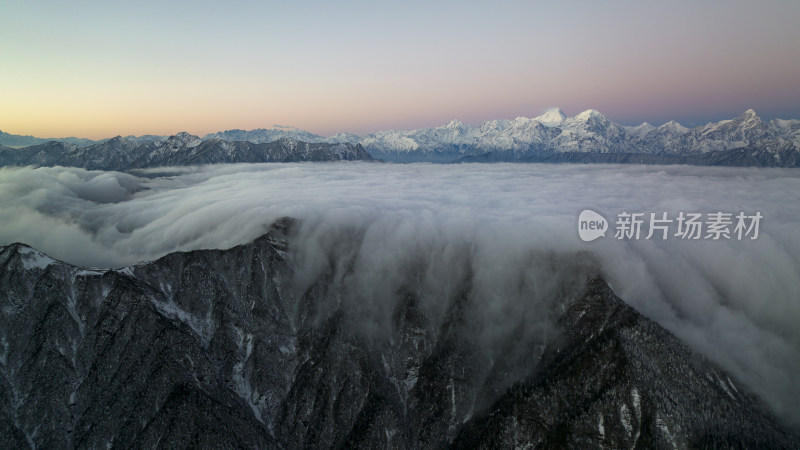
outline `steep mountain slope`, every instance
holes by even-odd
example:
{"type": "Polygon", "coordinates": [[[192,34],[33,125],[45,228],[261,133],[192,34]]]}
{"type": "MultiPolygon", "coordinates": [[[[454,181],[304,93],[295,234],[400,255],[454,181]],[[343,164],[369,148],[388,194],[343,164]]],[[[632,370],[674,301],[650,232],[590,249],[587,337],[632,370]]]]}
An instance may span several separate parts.
{"type": "Polygon", "coordinates": [[[601,280],[592,280],[583,298],[569,306],[559,322],[564,328],[565,339],[549,349],[537,373],[512,387],[482,417],[466,427],[454,444],[458,447],[482,448],[539,446],[545,448],[635,448],[697,448],[708,447],[783,448],[791,446],[791,438],[778,428],[764,409],[725,373],[678,341],[675,337],[625,304],[601,280]]]}
{"type": "Polygon", "coordinates": [[[601,444],[611,447],[740,446],[791,448],[800,443],[779,424],[742,385],[618,299],[596,275],[591,257],[583,254],[567,257],[543,254],[536,266],[556,289],[527,307],[540,326],[521,321],[502,333],[489,332],[479,296],[473,289],[467,250],[460,280],[445,296],[432,298],[416,283],[418,267],[409,267],[405,281],[386,315],[369,310],[370,303],[350,299],[359,292],[352,245],[359,245],[359,232],[349,232],[317,275],[300,284],[291,258],[294,222],[287,219],[272,226],[270,232],[252,243],[228,249],[172,253],[156,261],[116,270],[83,270],[54,260],[25,245],[13,244],[0,250],[0,447],[36,447],[175,446],[287,448],[370,447],[412,448],[521,446],[526,443],[571,447],[601,444]]]}

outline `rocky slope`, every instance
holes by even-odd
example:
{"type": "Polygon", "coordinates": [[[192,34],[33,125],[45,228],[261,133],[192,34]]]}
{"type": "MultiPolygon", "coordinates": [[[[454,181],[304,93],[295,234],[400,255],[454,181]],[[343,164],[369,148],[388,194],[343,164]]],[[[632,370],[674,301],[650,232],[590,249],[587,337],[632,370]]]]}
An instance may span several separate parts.
{"type": "Polygon", "coordinates": [[[520,325],[499,337],[487,338],[485,318],[477,313],[481,300],[470,287],[469,260],[464,261],[463,281],[433,300],[416,285],[413,267],[380,327],[348,297],[355,292],[349,273],[355,266],[346,247],[329,252],[328,267],[299,285],[291,258],[294,221],[284,219],[253,243],[228,249],[172,253],[156,261],[116,270],[79,269],[52,259],[23,244],[0,247],[0,446],[4,448],[144,447],[351,448],[429,448],[594,447],[683,448],[687,446],[796,448],[800,443],[741,384],[617,298],[597,274],[590,256],[582,254],[567,257],[543,256],[541,271],[556,287],[541,313],[552,326],[531,329],[520,325]],[[442,313],[431,312],[430,304],[440,305],[442,313]]]}

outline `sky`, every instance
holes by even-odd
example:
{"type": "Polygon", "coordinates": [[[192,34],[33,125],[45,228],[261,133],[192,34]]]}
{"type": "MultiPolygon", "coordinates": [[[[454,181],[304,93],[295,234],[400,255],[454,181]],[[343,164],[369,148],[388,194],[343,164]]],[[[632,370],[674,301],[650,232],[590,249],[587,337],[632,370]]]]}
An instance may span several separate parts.
{"type": "Polygon", "coordinates": [[[661,123],[674,119],[688,126],[733,117],[752,107],[764,118],[800,118],[800,2],[793,0],[745,1],[581,1],[559,2],[515,1],[305,1],[283,2],[140,1],[136,2],[0,0],[0,131],[44,137],[76,136],[97,139],[118,135],[169,134],[184,130],[199,135],[221,130],[293,126],[326,136],[342,131],[360,134],[385,129],[408,129],[441,125],[455,118],[475,126],[485,120],[535,116],[556,105],[570,116],[593,107],[620,124],[661,123]]]}

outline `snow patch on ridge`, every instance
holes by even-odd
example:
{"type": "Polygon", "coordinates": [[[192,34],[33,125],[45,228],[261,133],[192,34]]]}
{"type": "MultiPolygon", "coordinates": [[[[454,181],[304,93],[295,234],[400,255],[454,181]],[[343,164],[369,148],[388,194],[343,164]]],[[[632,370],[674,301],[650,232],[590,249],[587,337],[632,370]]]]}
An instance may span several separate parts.
{"type": "Polygon", "coordinates": [[[26,270],[37,269],[44,269],[53,264],[57,264],[57,261],[38,251],[30,247],[25,246],[21,246],[17,249],[20,255],[23,266],[26,270]]]}

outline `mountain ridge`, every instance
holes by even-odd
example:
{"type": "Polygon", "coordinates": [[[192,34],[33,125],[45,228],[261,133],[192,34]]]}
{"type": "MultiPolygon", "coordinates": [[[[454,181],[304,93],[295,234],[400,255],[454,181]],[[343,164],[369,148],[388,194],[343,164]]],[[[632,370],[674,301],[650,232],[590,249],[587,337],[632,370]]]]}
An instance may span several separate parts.
{"type": "MultiPolygon", "coordinates": [[[[566,158],[560,154],[583,153],[583,160],[623,161],[627,158],[604,157],[598,158],[587,154],[630,154],[651,155],[641,159],[664,163],[715,165],[744,165],[798,167],[796,162],[800,157],[800,120],[774,119],[766,123],[750,108],[736,118],[709,123],[689,129],[672,120],[657,126],[646,123],[636,126],[622,126],[610,120],[599,111],[591,109],[569,117],[556,107],[535,118],[518,117],[512,120],[490,120],[473,127],[456,119],[438,127],[403,130],[378,131],[360,136],[344,132],[325,137],[295,128],[283,127],[267,129],[220,131],[202,137],[181,133],[168,137],[149,136],[131,139],[119,136],[87,145],[65,142],[65,152],[71,144],[78,148],[96,148],[112,145],[122,139],[126,142],[162,149],[179,141],[185,148],[193,148],[207,141],[240,142],[259,145],[276,143],[286,139],[313,144],[359,144],[374,158],[396,162],[437,162],[484,161],[531,162],[541,159],[556,161],[566,158]],[[740,152],[745,154],[720,156],[718,152],[740,152]],[[714,157],[702,156],[714,153],[714,157]]],[[[24,149],[34,153],[42,145],[55,145],[48,142],[24,149]]],[[[5,153],[7,162],[10,149],[1,149],[0,164],[5,153]]]]}
{"type": "MultiPolygon", "coordinates": [[[[116,269],[81,269],[55,260],[21,243],[0,247],[0,399],[0,442],[4,446],[78,447],[176,445],[305,448],[313,447],[476,448],[525,445],[638,447],[733,446],[796,448],[799,438],[779,423],[743,385],[619,299],[597,275],[590,255],[580,254],[543,264],[561,287],[549,310],[557,317],[558,330],[542,336],[513,333],[490,354],[475,334],[475,298],[469,293],[470,276],[442,301],[445,311],[441,319],[426,313],[418,286],[407,285],[394,306],[386,336],[358,329],[359,312],[346,306],[347,285],[338,285],[336,272],[324,271],[296,294],[291,291],[293,265],[287,259],[298,226],[293,219],[282,219],[255,241],[227,249],[170,253],[154,261],[116,269]]],[[[354,267],[334,252],[329,267],[354,267]]]]}
{"type": "Polygon", "coordinates": [[[79,167],[92,170],[114,170],[121,171],[157,167],[229,163],[246,163],[363,160],[370,161],[374,158],[359,144],[341,143],[337,144],[300,142],[290,138],[282,138],[274,142],[259,144],[238,141],[230,142],[217,139],[204,140],[184,132],[158,141],[147,143],[136,143],[120,136],[86,147],[79,147],[75,144],[52,142],[21,149],[0,148],[0,166],[59,166],[79,167]]]}

